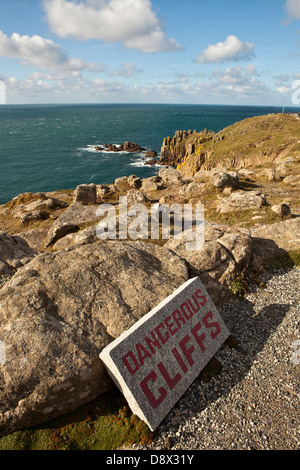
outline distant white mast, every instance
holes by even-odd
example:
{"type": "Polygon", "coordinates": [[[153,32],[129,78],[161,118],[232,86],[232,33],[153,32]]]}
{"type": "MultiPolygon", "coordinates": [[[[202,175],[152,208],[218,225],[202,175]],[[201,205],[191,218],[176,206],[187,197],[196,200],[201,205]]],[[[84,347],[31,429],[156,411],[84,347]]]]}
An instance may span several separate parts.
{"type": "Polygon", "coordinates": [[[284,114],[284,105],[283,107],[282,114],[284,114]]]}

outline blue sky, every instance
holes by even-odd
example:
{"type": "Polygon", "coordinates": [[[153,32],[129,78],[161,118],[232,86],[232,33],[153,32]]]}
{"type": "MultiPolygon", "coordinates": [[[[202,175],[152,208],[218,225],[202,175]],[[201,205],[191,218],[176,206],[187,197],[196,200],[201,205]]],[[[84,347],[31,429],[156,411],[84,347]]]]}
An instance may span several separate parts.
{"type": "Polygon", "coordinates": [[[300,88],[300,8],[300,0],[205,0],[43,0],[0,0],[0,83],[5,85],[7,103],[165,103],[279,105],[292,106],[300,103],[294,102],[295,90],[300,88]]]}

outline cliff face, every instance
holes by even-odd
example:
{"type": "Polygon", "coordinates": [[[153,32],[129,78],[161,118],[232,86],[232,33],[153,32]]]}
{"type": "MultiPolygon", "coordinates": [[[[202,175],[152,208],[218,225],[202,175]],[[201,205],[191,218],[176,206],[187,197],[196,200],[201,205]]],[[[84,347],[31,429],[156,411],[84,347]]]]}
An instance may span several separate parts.
{"type": "Polygon", "coordinates": [[[215,134],[213,132],[209,132],[205,129],[204,131],[200,132],[188,130],[189,131],[176,131],[175,135],[172,138],[168,137],[164,139],[162,148],[161,149],[161,154],[160,163],[164,165],[178,165],[184,162],[186,158],[192,155],[197,155],[201,161],[205,159],[205,152],[203,152],[203,144],[212,140],[215,134]]]}
{"type": "Polygon", "coordinates": [[[160,163],[166,165],[174,165],[183,177],[190,177],[200,170],[209,170],[216,167],[237,168],[253,167],[271,163],[278,157],[294,157],[300,153],[300,120],[298,115],[276,114],[249,118],[224,129],[217,133],[205,130],[201,132],[177,131],[173,138],[167,137],[163,142],[160,163]]]}

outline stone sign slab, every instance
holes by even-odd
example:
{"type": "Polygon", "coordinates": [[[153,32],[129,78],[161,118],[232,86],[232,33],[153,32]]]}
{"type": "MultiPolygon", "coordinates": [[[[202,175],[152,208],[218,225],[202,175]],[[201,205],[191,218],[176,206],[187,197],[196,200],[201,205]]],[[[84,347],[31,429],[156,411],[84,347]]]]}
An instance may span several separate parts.
{"type": "Polygon", "coordinates": [[[100,357],[112,378],[124,395],[133,413],[141,419],[154,431],[228,337],[230,333],[200,279],[197,277],[189,280],[185,283],[110,344],[100,353],[100,357]]]}

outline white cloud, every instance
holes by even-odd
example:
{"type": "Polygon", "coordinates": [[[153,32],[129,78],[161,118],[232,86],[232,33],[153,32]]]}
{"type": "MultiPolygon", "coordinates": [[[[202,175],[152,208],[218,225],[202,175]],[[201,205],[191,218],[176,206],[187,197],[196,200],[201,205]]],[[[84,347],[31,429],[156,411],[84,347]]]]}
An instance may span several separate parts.
{"type": "Polygon", "coordinates": [[[6,85],[7,93],[7,102],[12,103],[44,103],[48,102],[63,103],[81,102],[85,103],[140,102],[182,103],[239,104],[271,104],[283,102],[291,94],[288,84],[271,88],[263,81],[259,79],[260,74],[256,70],[255,66],[251,64],[244,67],[228,67],[223,70],[218,68],[206,79],[190,75],[176,76],[176,80],[142,83],[137,83],[132,86],[125,81],[115,79],[89,78],[79,71],[41,72],[33,72],[24,79],[20,79],[13,77],[7,78],[3,77],[6,85]]]}
{"type": "Polygon", "coordinates": [[[285,8],[289,17],[289,18],[300,19],[300,0],[286,0],[285,8]]]}
{"type": "Polygon", "coordinates": [[[258,74],[255,66],[253,64],[243,67],[228,67],[223,71],[217,68],[212,74],[213,82],[212,82],[216,92],[221,96],[223,94],[234,100],[251,99],[259,100],[264,97],[270,96],[271,91],[264,82],[257,79],[258,74]]]}
{"type": "Polygon", "coordinates": [[[0,29],[0,56],[20,59],[26,64],[30,64],[44,69],[69,70],[77,71],[82,70],[99,71],[99,66],[95,63],[88,63],[77,58],[70,57],[66,51],[64,51],[62,47],[50,40],[37,35],[30,36],[24,35],[22,36],[17,33],[13,33],[10,37],[6,36],[0,29]]]}
{"type": "Polygon", "coordinates": [[[43,0],[44,8],[49,26],[57,35],[63,38],[71,38],[82,41],[94,39],[98,39],[107,42],[123,42],[126,48],[139,50],[143,52],[173,51],[178,50],[180,46],[175,39],[167,39],[163,25],[153,9],[152,4],[150,0],[86,0],[79,3],[75,1],[59,0],[43,0]]]}
{"type": "Polygon", "coordinates": [[[284,95],[285,94],[291,94],[291,88],[283,86],[279,87],[278,86],[277,90],[279,93],[284,95]]]}
{"type": "Polygon", "coordinates": [[[121,64],[120,68],[113,71],[110,75],[113,76],[122,76],[128,78],[135,76],[137,74],[142,72],[142,70],[138,68],[133,64],[129,62],[125,62],[121,64]]]}
{"type": "Polygon", "coordinates": [[[288,75],[286,74],[282,74],[274,76],[273,75],[273,79],[275,80],[275,85],[279,87],[282,85],[283,87],[284,83],[290,82],[289,81],[290,79],[288,75]]]}
{"type": "Polygon", "coordinates": [[[231,61],[249,60],[253,55],[253,44],[247,42],[243,42],[234,35],[229,35],[224,42],[219,42],[214,45],[210,45],[205,49],[202,52],[195,61],[199,63],[213,63],[231,61]]]}
{"type": "Polygon", "coordinates": [[[252,63],[251,65],[243,67],[227,67],[222,73],[218,68],[213,72],[213,76],[217,78],[220,83],[232,85],[234,84],[238,84],[242,85],[249,82],[249,79],[253,81],[253,77],[257,75],[256,68],[252,63]]]}

